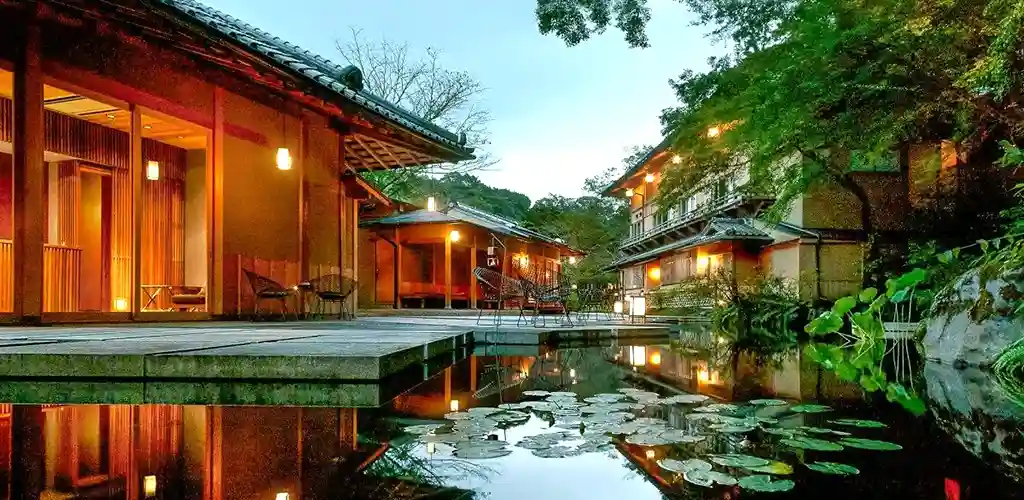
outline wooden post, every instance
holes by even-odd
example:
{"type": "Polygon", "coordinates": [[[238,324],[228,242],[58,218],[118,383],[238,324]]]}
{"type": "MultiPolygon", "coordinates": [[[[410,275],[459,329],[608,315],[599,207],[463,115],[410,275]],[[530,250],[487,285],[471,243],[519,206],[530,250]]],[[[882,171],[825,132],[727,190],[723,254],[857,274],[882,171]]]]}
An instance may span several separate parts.
{"type": "MultiPolygon", "coordinates": [[[[351,224],[352,246],[352,269],[351,276],[353,281],[358,283],[359,277],[358,269],[359,261],[359,233],[358,235],[359,200],[354,198],[350,200],[352,208],[351,224]]],[[[351,302],[352,319],[355,319],[358,311],[358,289],[349,295],[349,299],[351,302]]]]}
{"type": "Polygon", "coordinates": [[[474,354],[470,356],[470,389],[474,394],[477,390],[478,381],[477,364],[477,356],[474,354]]]}
{"type": "Polygon", "coordinates": [[[358,449],[358,413],[356,408],[343,408],[339,410],[339,440],[343,449],[342,451],[358,449]]]}
{"type": "MultiPolygon", "coordinates": [[[[206,177],[207,207],[207,241],[208,261],[206,290],[207,312],[214,316],[224,314],[224,257],[224,231],[223,226],[224,204],[224,153],[225,145],[224,122],[224,89],[216,87],[213,94],[213,125],[208,146],[208,156],[206,177]]],[[[238,303],[236,312],[240,313],[240,303],[238,303]]]]}
{"type": "Polygon", "coordinates": [[[25,20],[21,33],[14,69],[13,167],[14,209],[14,267],[13,312],[22,323],[37,323],[41,321],[43,306],[43,277],[44,212],[43,202],[45,185],[44,170],[44,133],[43,78],[41,63],[41,30],[34,18],[25,20]]]}
{"type": "Polygon", "coordinates": [[[11,420],[11,454],[10,499],[38,499],[45,488],[46,478],[45,449],[43,431],[43,425],[44,419],[42,407],[38,405],[13,405],[11,420]]]}
{"type": "MultiPolygon", "coordinates": [[[[452,399],[452,378],[451,367],[449,367],[444,369],[444,400],[446,405],[445,409],[446,413],[450,408],[450,403],[452,399]]],[[[465,408],[461,408],[461,401],[459,411],[465,411],[465,408]]]]}
{"type": "Polygon", "coordinates": [[[393,292],[394,308],[397,310],[401,309],[401,303],[399,291],[402,280],[402,262],[403,254],[399,228],[396,226],[394,230],[394,241],[395,245],[394,250],[394,270],[393,274],[394,280],[394,288],[393,292]]]}
{"type": "Polygon", "coordinates": [[[445,254],[444,258],[445,268],[445,309],[451,309],[452,305],[452,245],[451,236],[452,226],[447,226],[445,230],[446,232],[444,236],[445,242],[445,254]]]}
{"type": "Polygon", "coordinates": [[[144,172],[142,150],[142,111],[140,107],[133,104],[130,108],[130,173],[132,197],[132,278],[131,283],[132,317],[137,319],[142,307],[140,288],[141,283],[142,251],[143,214],[144,210],[142,189],[144,172]]]}
{"type": "MultiPolygon", "coordinates": [[[[296,155],[298,159],[297,165],[298,185],[298,218],[299,264],[300,268],[299,281],[306,281],[310,280],[310,260],[308,221],[308,202],[307,198],[309,189],[308,173],[306,169],[307,157],[307,141],[308,131],[305,118],[299,118],[299,138],[296,155]]],[[[303,315],[306,311],[300,311],[303,315]]]]}
{"type": "Polygon", "coordinates": [[[478,308],[477,285],[477,279],[473,271],[478,267],[477,256],[478,251],[476,234],[474,234],[472,242],[470,258],[470,307],[474,309],[478,308]]]}

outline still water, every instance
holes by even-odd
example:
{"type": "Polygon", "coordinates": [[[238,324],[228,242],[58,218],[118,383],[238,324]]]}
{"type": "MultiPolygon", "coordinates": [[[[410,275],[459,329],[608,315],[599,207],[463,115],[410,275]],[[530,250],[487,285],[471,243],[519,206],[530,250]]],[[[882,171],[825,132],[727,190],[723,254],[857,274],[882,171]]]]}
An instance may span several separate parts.
{"type": "Polygon", "coordinates": [[[663,340],[630,344],[545,347],[476,347],[478,353],[430,372],[376,408],[142,404],[8,404],[0,406],[0,485],[5,498],[308,499],[349,498],[630,499],[685,498],[919,498],[926,499],[1024,498],[1024,408],[987,375],[928,364],[920,381],[929,393],[929,413],[918,418],[886,403],[865,399],[857,387],[848,385],[795,358],[764,366],[742,357],[725,364],[663,340]]]}

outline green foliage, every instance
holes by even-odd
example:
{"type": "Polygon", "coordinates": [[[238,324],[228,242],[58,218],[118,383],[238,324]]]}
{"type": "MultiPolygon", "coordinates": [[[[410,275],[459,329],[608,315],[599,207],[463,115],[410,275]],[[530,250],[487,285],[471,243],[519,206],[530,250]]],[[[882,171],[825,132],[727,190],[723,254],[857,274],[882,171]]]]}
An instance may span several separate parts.
{"type": "Polygon", "coordinates": [[[805,327],[806,332],[811,335],[812,341],[805,346],[805,354],[826,369],[835,372],[842,380],[859,383],[866,392],[883,391],[889,401],[897,403],[916,415],[922,415],[925,410],[923,401],[912,388],[908,389],[898,380],[891,380],[883,367],[887,352],[882,312],[888,304],[898,304],[912,299],[915,288],[927,279],[927,271],[918,268],[887,281],[885,294],[879,295],[875,289],[865,289],[857,296],[845,297],[835,302],[832,309],[824,312],[805,327]]]}
{"type": "Polygon", "coordinates": [[[576,45],[605,30],[610,23],[624,32],[626,42],[632,47],[648,47],[648,40],[644,29],[650,18],[650,11],[645,0],[537,0],[536,14],[539,31],[543,34],[553,33],[571,46],[576,45]]]}
{"type": "Polygon", "coordinates": [[[587,257],[578,263],[573,269],[576,277],[584,281],[599,282],[610,282],[615,278],[606,274],[603,270],[617,256],[617,246],[628,233],[628,214],[626,205],[620,200],[591,196],[568,198],[556,195],[550,195],[537,201],[523,217],[522,222],[529,227],[545,234],[560,238],[571,246],[587,253],[587,257]]]}

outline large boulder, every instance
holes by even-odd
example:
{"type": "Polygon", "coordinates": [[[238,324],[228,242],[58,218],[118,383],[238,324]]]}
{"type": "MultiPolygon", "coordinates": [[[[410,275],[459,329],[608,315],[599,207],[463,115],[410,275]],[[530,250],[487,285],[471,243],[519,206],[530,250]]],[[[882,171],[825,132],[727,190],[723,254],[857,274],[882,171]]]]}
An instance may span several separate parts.
{"type": "Polygon", "coordinates": [[[959,365],[988,366],[995,362],[999,355],[1011,344],[1024,336],[1024,320],[1012,317],[1012,311],[1024,293],[1024,276],[1019,272],[985,280],[983,287],[980,274],[976,272],[966,273],[957,283],[950,294],[937,301],[933,313],[926,326],[926,333],[922,343],[927,358],[939,362],[959,365]]]}

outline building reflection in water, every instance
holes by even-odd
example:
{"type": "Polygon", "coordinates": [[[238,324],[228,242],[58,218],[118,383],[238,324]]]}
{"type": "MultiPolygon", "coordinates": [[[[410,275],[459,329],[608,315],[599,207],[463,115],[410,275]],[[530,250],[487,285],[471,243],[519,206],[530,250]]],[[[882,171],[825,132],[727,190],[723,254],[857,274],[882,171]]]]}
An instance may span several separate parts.
{"type": "Polygon", "coordinates": [[[366,450],[355,450],[356,409],[151,405],[11,405],[0,405],[0,460],[5,498],[24,499],[105,498],[138,499],[274,499],[324,498],[330,481],[338,476],[339,458],[366,457],[366,450]]]}

